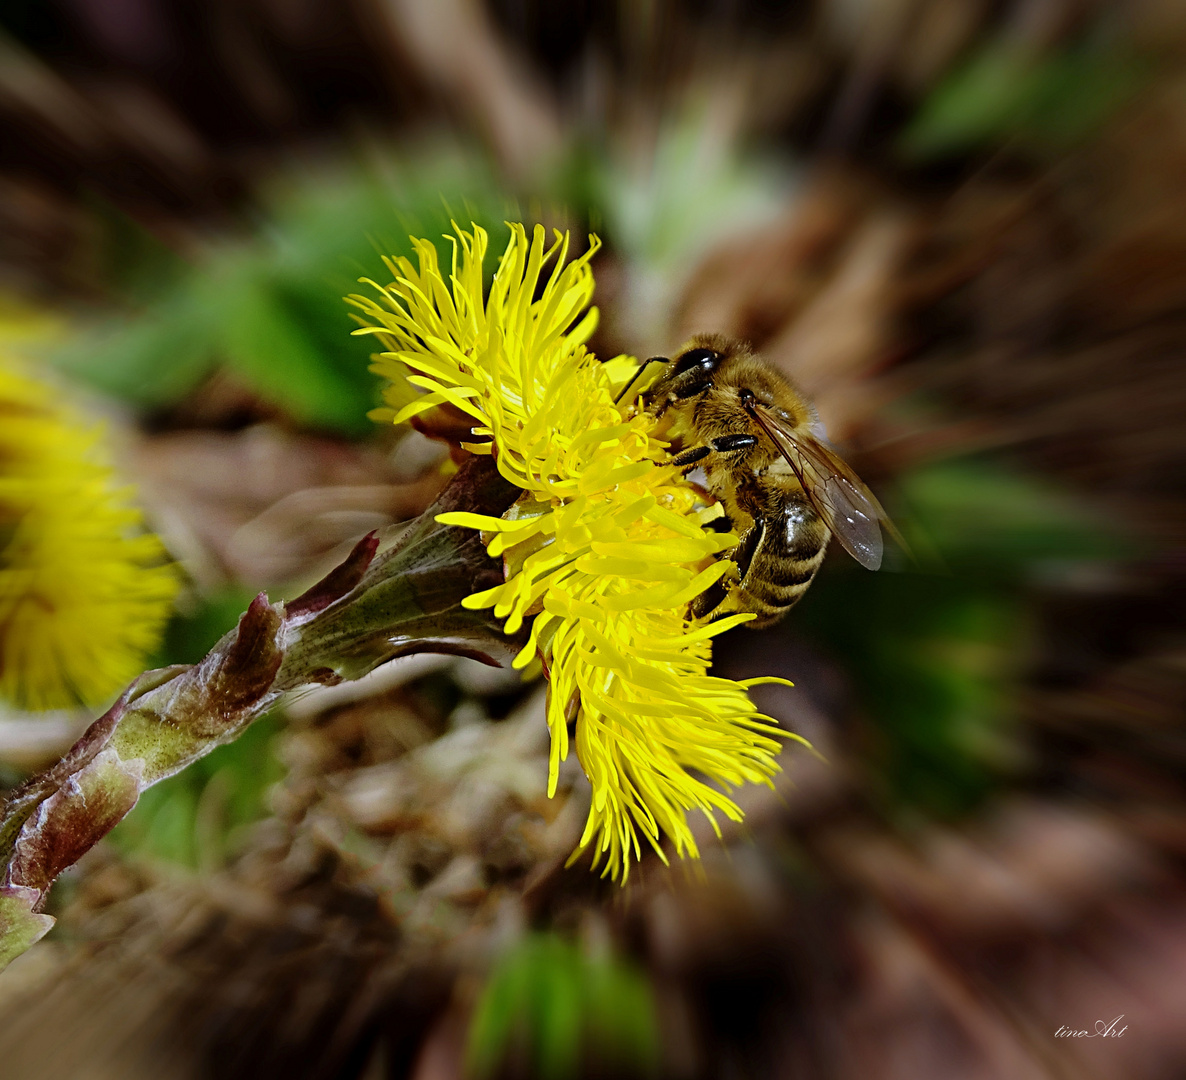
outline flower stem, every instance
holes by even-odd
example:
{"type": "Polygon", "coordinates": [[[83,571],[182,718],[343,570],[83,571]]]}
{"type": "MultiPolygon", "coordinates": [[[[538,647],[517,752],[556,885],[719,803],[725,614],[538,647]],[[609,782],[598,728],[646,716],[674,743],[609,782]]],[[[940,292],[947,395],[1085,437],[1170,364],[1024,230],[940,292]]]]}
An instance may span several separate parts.
{"type": "Polygon", "coordinates": [[[273,603],[261,592],[237,623],[198,665],[181,665],[142,673],[56,764],[12,791],[0,807],[0,970],[49,931],[55,920],[41,912],[54,878],[83,855],[132,809],[142,791],[233,739],[272,708],[283,693],[309,683],[332,684],[359,678],[388,660],[421,651],[471,656],[494,666],[517,651],[489,612],[462,608],[464,597],[502,581],[502,568],[487,555],[476,531],[436,523],[439,514],[460,509],[499,516],[520,492],[500,477],[490,458],[474,458],[460,470],[432,507],[409,525],[367,535],[335,570],[294,601],[273,603]]]}

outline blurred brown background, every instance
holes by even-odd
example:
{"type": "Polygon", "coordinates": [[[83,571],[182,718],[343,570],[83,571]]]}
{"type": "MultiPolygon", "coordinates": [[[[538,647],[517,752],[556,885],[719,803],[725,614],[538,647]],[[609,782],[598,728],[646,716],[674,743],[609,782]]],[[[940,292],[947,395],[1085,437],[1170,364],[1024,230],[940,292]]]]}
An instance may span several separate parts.
{"type": "MultiPolygon", "coordinates": [[[[574,760],[549,802],[541,688],[452,659],[401,661],[361,683],[301,696],[239,741],[158,788],[54,893],[59,928],[0,978],[0,1077],[446,1077],[479,1076],[1170,1079],[1186,1072],[1186,634],[1186,433],[1186,14],[1173,0],[739,0],[545,4],[515,0],[0,0],[0,327],[48,318],[22,348],[109,423],[152,519],[189,575],[183,604],[154,663],[196,660],[260,588],[293,596],[369,529],[418,514],[442,483],[436,443],[365,420],[379,393],[340,297],[416,234],[438,237],[450,222],[522,220],[600,234],[598,355],[668,353],[698,330],[746,337],[814,396],[830,434],[898,520],[915,551],[873,576],[834,552],[808,596],[779,628],[722,639],[716,665],[727,676],[786,675],[797,688],[756,691],[765,709],[812,740],[824,760],[788,748],[778,789],[741,792],[749,817],[718,843],[705,826],[702,867],[644,862],[625,890],[563,863],[579,834],[588,794],[574,760]]],[[[0,782],[11,785],[61,752],[84,717],[0,715],[0,782]]]]}

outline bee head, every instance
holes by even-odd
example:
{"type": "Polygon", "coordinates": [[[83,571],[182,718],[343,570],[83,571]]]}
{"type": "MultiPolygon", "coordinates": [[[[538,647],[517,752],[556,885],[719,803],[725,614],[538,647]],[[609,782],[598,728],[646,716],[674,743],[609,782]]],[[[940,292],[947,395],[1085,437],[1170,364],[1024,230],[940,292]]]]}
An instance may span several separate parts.
{"type": "Polygon", "coordinates": [[[697,396],[713,386],[714,377],[723,359],[722,354],[716,350],[706,347],[695,347],[687,349],[670,362],[660,381],[653,390],[658,390],[660,395],[675,401],[680,401],[697,396]]]}
{"type": "Polygon", "coordinates": [[[811,424],[817,419],[813,407],[780,373],[763,363],[752,361],[743,367],[739,366],[729,372],[729,381],[736,392],[738,404],[749,413],[754,405],[759,405],[789,429],[798,429],[811,424]]]}
{"type": "Polygon", "coordinates": [[[670,372],[671,378],[676,378],[687,373],[695,371],[710,374],[719,366],[722,358],[720,353],[710,348],[692,348],[679,355],[673,363],[670,372]]]}
{"type": "Polygon", "coordinates": [[[742,355],[748,355],[749,348],[722,335],[702,334],[691,339],[677,355],[669,361],[662,377],[652,390],[658,396],[665,396],[672,401],[683,401],[713,388],[719,375],[742,355]]]}

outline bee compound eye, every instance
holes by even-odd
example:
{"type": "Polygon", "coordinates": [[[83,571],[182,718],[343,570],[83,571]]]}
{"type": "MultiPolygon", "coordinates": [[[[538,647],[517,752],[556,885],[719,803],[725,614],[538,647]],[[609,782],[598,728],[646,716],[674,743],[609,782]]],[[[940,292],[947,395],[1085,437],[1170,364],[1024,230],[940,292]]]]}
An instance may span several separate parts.
{"type": "Polygon", "coordinates": [[[711,349],[703,348],[689,350],[678,358],[673,369],[672,375],[679,375],[694,369],[710,372],[714,370],[720,362],[720,354],[711,349]]]}

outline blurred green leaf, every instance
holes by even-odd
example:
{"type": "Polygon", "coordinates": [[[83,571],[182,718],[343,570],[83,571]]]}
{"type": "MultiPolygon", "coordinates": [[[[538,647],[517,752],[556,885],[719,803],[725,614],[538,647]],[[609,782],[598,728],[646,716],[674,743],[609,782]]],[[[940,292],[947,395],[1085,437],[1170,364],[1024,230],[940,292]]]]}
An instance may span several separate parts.
{"type": "Polygon", "coordinates": [[[1132,554],[1132,544],[1065,492],[994,462],[968,458],[920,468],[899,478],[901,520],[920,562],[906,572],[867,574],[841,560],[819,578],[795,613],[796,628],[826,644],[848,668],[870,721],[868,753],[874,788],[889,807],[914,807],[945,818],[966,813],[988,795],[1017,757],[1011,734],[1016,680],[1027,659],[1030,618],[1025,582],[1041,564],[1115,559],[1132,554]]]}
{"type": "Polygon", "coordinates": [[[532,1034],[540,1075],[547,1080],[557,1080],[577,1074],[582,1048],[582,999],[587,986],[582,984],[580,954],[558,941],[553,941],[548,952],[537,952],[528,987],[529,1000],[526,1004],[532,1019],[532,1034]]]}
{"type": "Polygon", "coordinates": [[[901,137],[901,149],[910,159],[926,161],[959,154],[990,143],[1018,139],[1039,149],[1063,149],[1093,132],[1143,82],[1143,67],[1116,48],[1090,41],[1075,44],[1044,56],[1035,56],[1032,50],[1016,42],[999,40],[985,45],[951,73],[929,95],[901,137]]]}
{"type": "MultiPolygon", "coordinates": [[[[223,362],[261,396],[280,405],[299,422],[309,426],[329,428],[356,435],[368,431],[366,413],[378,403],[374,380],[363,376],[366,366],[360,362],[361,374],[342,369],[307,330],[298,312],[271,283],[267,271],[250,262],[240,267],[224,266],[223,271],[234,283],[233,289],[220,282],[223,362]]],[[[349,329],[343,317],[341,330],[344,343],[349,329]]]]}
{"type": "Polygon", "coordinates": [[[536,934],[522,940],[499,960],[486,983],[472,1020],[468,1039],[467,1069],[474,1077],[492,1076],[502,1064],[513,1059],[544,1080],[562,1080],[590,1073],[630,1076],[652,1075],[657,1069],[659,1053],[658,1030],[652,991],[644,974],[622,960],[611,957],[592,959],[556,935],[536,934]]]}
{"type": "MultiPolygon", "coordinates": [[[[492,249],[499,252],[508,235],[504,220],[520,216],[484,157],[475,153],[428,151],[398,165],[388,161],[315,170],[294,170],[278,178],[261,197],[263,211],[250,238],[214,242],[192,267],[169,273],[156,291],[137,287],[127,299],[141,305],[141,314],[96,327],[60,351],[59,364],[71,374],[140,408],[165,408],[193,392],[216,367],[224,366],[262,398],[282,408],[301,424],[357,437],[373,429],[365,414],[379,402],[378,382],[368,369],[374,338],[350,336],[355,326],[341,298],[357,290],[360,275],[389,280],[381,255],[410,255],[409,233],[434,239],[446,266],[453,252],[445,238],[453,219],[468,227],[472,220],[490,229],[492,249]]],[[[160,263],[159,245],[126,243],[115,282],[136,278],[136,268],[124,265],[138,250],[152,267],[160,263]]]]}
{"type": "Polygon", "coordinates": [[[1133,554],[1133,542],[1121,536],[1111,518],[1049,483],[986,459],[962,458],[915,469],[897,479],[898,498],[905,512],[908,538],[923,563],[936,559],[938,569],[980,576],[1005,574],[1012,577],[1039,560],[1093,560],[1118,558],[1133,554]]]}
{"type": "Polygon", "coordinates": [[[783,158],[746,153],[738,146],[722,142],[710,102],[704,101],[667,119],[658,132],[652,156],[637,157],[614,148],[591,154],[586,147],[576,149],[576,159],[590,170],[576,186],[570,172],[567,183],[594,206],[599,203],[613,245],[644,271],[668,273],[678,282],[701,253],[727,238],[779,218],[797,185],[798,175],[783,158]]]}
{"type": "Polygon", "coordinates": [[[109,290],[138,304],[149,303],[168,296],[187,275],[189,267],[180,254],[147,229],[124,209],[94,191],[80,192],[82,201],[89,210],[95,233],[97,252],[94,258],[102,269],[104,284],[109,290]]]}
{"type": "Polygon", "coordinates": [[[868,754],[875,792],[890,805],[915,807],[941,817],[955,817],[975,807],[992,789],[1002,766],[1009,761],[1013,677],[1026,636],[1025,612],[1016,592],[954,577],[885,573],[869,575],[857,572],[823,574],[800,607],[798,628],[842,658],[870,720],[868,754]]]}
{"type": "Polygon", "coordinates": [[[201,311],[188,291],[178,291],[135,320],[96,326],[63,346],[53,359],[66,373],[139,408],[158,408],[176,401],[193,391],[214,369],[217,352],[217,324],[201,311]]]}

